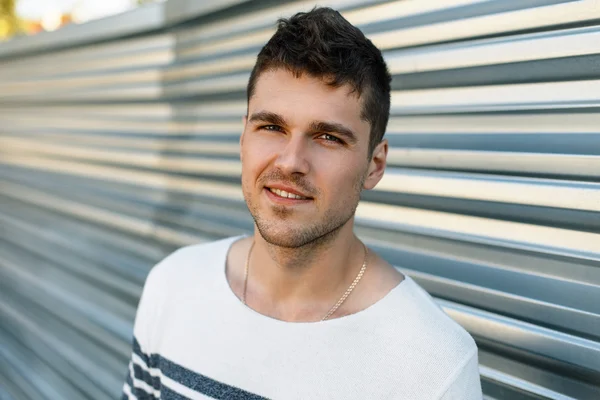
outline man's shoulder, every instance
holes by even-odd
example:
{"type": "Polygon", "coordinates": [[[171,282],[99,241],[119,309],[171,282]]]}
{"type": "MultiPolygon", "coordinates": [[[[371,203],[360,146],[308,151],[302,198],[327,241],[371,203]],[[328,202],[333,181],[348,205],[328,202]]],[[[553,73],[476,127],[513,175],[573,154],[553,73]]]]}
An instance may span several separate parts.
{"type": "Polygon", "coordinates": [[[446,388],[470,360],[477,357],[477,346],[470,334],[447,314],[429,294],[409,276],[405,274],[405,279],[398,287],[385,312],[386,319],[381,322],[381,332],[386,339],[379,344],[379,351],[385,353],[385,368],[396,371],[396,378],[413,382],[428,382],[422,389],[423,393],[429,393],[422,398],[439,398],[439,394],[446,388]]]}
{"type": "Polygon", "coordinates": [[[391,308],[397,310],[392,329],[400,329],[405,332],[405,339],[411,342],[416,352],[431,352],[437,356],[444,355],[450,358],[462,358],[468,353],[473,353],[477,348],[474,340],[468,332],[445,312],[437,301],[416,282],[407,275],[405,279],[400,285],[406,285],[390,304],[391,308]]]}
{"type": "Polygon", "coordinates": [[[183,283],[187,282],[191,279],[198,283],[197,279],[204,275],[214,273],[216,268],[220,265],[224,266],[225,261],[229,247],[236,237],[231,237],[222,239],[192,244],[185,246],[179,248],[168,255],[155,265],[150,271],[146,280],[146,286],[177,287],[177,283],[183,283]]]}

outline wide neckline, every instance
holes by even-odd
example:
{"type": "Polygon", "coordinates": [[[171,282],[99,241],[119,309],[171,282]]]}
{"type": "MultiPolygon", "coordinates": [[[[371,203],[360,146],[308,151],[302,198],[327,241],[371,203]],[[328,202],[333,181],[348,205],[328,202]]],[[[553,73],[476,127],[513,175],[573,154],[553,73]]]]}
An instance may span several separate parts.
{"type": "Polygon", "coordinates": [[[246,305],[240,300],[234,292],[229,283],[226,272],[228,256],[232,245],[238,241],[249,235],[241,235],[224,239],[223,253],[218,258],[223,261],[220,265],[219,280],[219,285],[225,294],[226,300],[230,305],[234,311],[247,318],[253,319],[257,322],[274,326],[287,327],[322,327],[337,326],[347,324],[352,324],[362,319],[376,317],[378,313],[386,309],[385,305],[389,302],[400,292],[412,284],[412,280],[409,276],[405,275],[403,280],[383,297],[368,307],[355,313],[322,321],[308,321],[292,322],[277,319],[261,313],[246,305]]]}

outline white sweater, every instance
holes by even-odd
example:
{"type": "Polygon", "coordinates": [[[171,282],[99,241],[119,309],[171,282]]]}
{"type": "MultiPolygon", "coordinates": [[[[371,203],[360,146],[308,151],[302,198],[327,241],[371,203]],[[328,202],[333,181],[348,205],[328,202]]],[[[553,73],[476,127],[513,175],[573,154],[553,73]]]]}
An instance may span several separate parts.
{"type": "Polygon", "coordinates": [[[140,302],[134,328],[134,348],[123,393],[123,399],[315,399],[391,399],[414,400],[448,399],[473,400],[482,398],[478,367],[477,347],[469,334],[442,311],[425,291],[408,277],[380,301],[358,313],[321,322],[302,323],[281,321],[260,314],[241,303],[229,286],[225,273],[225,261],[230,245],[238,238],[230,238],[211,243],[188,246],[178,250],[159,263],[148,276],[140,302]]]}

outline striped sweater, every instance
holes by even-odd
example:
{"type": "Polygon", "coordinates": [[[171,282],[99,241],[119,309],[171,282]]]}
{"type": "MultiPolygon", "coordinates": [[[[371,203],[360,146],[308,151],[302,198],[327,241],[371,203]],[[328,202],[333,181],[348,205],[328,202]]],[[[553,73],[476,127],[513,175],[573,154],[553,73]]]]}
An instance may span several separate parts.
{"type": "Polygon", "coordinates": [[[482,398],[478,369],[477,347],[469,334],[444,313],[424,290],[408,277],[377,303],[358,313],[321,322],[293,323],[277,320],[258,313],[241,303],[229,286],[225,273],[226,257],[230,246],[237,238],[230,238],[211,243],[188,246],[173,253],[152,269],[146,281],[134,325],[133,349],[127,378],[123,388],[123,399],[391,399],[415,400],[448,399],[473,400],[482,398]]]}

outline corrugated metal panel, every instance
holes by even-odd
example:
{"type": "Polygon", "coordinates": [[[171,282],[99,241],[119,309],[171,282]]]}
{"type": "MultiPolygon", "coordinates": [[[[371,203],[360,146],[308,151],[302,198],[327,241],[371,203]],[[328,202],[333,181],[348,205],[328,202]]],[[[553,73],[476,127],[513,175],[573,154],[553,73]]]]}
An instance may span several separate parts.
{"type": "MultiPolygon", "coordinates": [[[[394,76],[392,114],[387,135],[391,145],[388,171],[377,189],[365,194],[357,213],[357,232],[374,248],[429,290],[448,313],[471,332],[479,344],[483,388],[488,399],[600,399],[600,72],[600,2],[595,0],[408,0],[387,2],[329,1],[383,49],[394,76]]],[[[187,2],[173,0],[128,14],[0,45],[0,280],[1,336],[0,397],[19,399],[112,398],[118,396],[125,371],[133,318],[143,279],[153,264],[180,245],[248,232],[253,227],[239,188],[238,140],[245,107],[245,85],[257,51],[272,33],[275,18],[311,8],[314,2],[210,2],[186,15],[187,2]]]]}

